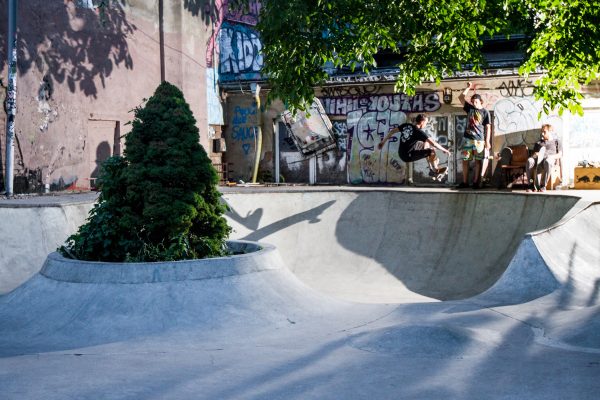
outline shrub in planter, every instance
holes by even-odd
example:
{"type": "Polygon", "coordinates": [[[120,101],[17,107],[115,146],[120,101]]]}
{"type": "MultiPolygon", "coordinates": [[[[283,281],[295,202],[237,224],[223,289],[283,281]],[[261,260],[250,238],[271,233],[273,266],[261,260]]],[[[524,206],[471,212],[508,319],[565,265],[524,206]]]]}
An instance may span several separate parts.
{"type": "Polygon", "coordinates": [[[135,109],[131,132],[126,136],[126,148],[123,157],[117,156],[111,157],[103,164],[98,182],[100,193],[98,202],[91,211],[87,221],[59,250],[63,255],[83,260],[110,261],[163,261],[210,257],[224,255],[225,241],[231,230],[223,216],[226,208],[220,201],[220,194],[217,189],[218,177],[205,151],[199,143],[199,132],[192,113],[180,90],[171,84],[163,81],[144,106],[135,109]]]}

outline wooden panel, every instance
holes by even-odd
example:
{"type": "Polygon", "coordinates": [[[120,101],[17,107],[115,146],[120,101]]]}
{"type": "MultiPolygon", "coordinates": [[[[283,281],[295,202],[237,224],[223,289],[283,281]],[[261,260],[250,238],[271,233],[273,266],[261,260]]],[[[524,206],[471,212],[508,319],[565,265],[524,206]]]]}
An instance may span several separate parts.
{"type": "Polygon", "coordinates": [[[574,189],[600,189],[600,168],[592,168],[576,167],[574,174],[574,189]]]}

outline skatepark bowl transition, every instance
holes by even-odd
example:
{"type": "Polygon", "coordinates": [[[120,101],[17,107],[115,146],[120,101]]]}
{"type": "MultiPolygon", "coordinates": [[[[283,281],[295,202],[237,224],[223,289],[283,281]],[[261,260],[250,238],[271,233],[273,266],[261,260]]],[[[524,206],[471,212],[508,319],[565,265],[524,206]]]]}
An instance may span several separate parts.
{"type": "Polygon", "coordinates": [[[600,387],[600,206],[598,192],[561,191],[550,194],[460,191],[446,189],[326,187],[278,188],[223,188],[223,199],[230,207],[227,217],[233,229],[232,246],[259,247],[257,252],[210,260],[199,266],[187,261],[159,264],[123,265],[77,262],[52,253],[85,219],[96,198],[93,193],[0,201],[0,399],[395,399],[599,399],[600,387]]]}

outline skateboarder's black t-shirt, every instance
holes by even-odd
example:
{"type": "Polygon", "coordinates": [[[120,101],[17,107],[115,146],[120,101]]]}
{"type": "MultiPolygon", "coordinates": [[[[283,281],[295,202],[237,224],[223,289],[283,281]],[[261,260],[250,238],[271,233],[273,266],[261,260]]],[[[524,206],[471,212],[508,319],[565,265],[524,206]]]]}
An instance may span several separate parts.
{"type": "MultiPolygon", "coordinates": [[[[422,150],[424,144],[430,137],[428,134],[410,123],[406,123],[399,126],[399,148],[398,150],[399,156],[402,160],[407,162],[411,161],[415,161],[413,153],[416,150],[422,150]]],[[[426,157],[425,156],[419,158],[426,157]]]]}

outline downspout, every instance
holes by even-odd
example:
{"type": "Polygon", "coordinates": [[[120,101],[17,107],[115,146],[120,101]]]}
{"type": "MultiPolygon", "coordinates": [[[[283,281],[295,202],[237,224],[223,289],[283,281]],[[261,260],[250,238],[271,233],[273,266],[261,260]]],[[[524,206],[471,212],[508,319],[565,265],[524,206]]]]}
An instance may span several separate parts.
{"type": "Polygon", "coordinates": [[[254,93],[256,105],[257,112],[257,116],[256,120],[257,128],[256,134],[257,136],[257,141],[255,158],[255,162],[252,179],[252,183],[257,183],[257,178],[260,159],[260,155],[262,150],[262,117],[260,97],[259,95],[260,91],[260,86],[256,83],[252,83],[251,86],[252,90],[254,93]]]}
{"type": "Polygon", "coordinates": [[[165,57],[165,50],[164,27],[164,7],[163,0],[158,0],[159,36],[159,46],[160,68],[160,77],[161,83],[165,82],[166,78],[165,57]]]}
{"type": "Polygon", "coordinates": [[[8,33],[7,37],[8,45],[8,77],[6,99],[6,112],[7,116],[6,125],[6,160],[5,191],[7,196],[13,196],[14,168],[14,149],[15,127],[16,105],[17,64],[16,27],[16,22],[17,0],[9,0],[8,9],[8,33]]]}

